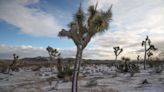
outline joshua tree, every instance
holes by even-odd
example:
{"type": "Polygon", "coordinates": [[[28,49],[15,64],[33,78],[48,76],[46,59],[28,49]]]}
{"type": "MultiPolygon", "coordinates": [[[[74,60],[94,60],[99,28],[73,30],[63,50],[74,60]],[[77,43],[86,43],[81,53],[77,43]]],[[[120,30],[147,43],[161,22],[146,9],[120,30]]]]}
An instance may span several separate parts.
{"type": "Polygon", "coordinates": [[[108,29],[109,23],[111,19],[112,15],[111,9],[112,7],[109,8],[107,12],[99,11],[97,9],[97,3],[96,6],[90,6],[88,10],[88,14],[85,14],[82,9],[81,4],[80,5],[80,6],[76,13],[75,14],[72,22],[70,22],[68,30],[64,29],[61,30],[58,35],[61,37],[69,37],[67,38],[72,39],[77,48],[76,56],[76,60],[74,64],[74,69],[72,83],[72,92],[77,92],[77,86],[79,71],[82,59],[82,55],[83,51],[87,45],[90,41],[92,37],[99,33],[103,32],[108,29]]]}
{"type": "Polygon", "coordinates": [[[147,35],[146,39],[144,41],[143,40],[141,45],[144,46],[144,52],[146,53],[144,54],[144,71],[146,69],[146,57],[147,55],[152,56],[150,54],[153,54],[150,52],[150,50],[153,50],[154,51],[157,50],[157,48],[156,49],[154,45],[151,44],[151,41],[147,35]],[[147,48],[147,44],[149,47],[147,48]],[[150,52],[150,53],[149,52],[150,52]],[[148,53],[149,53],[149,54],[148,53]]]}
{"type": "Polygon", "coordinates": [[[140,59],[140,55],[138,55],[137,58],[137,64],[139,64],[140,59]]]}
{"type": "Polygon", "coordinates": [[[57,49],[53,49],[52,47],[48,46],[47,49],[50,59],[51,64],[50,62],[51,73],[52,71],[52,64],[53,58],[56,59],[60,56],[60,54],[57,49]]]}
{"type": "Polygon", "coordinates": [[[139,61],[140,60],[140,56],[138,55],[137,57],[137,61],[139,61]]]}
{"type": "Polygon", "coordinates": [[[10,69],[14,68],[18,61],[19,57],[20,56],[17,56],[14,52],[13,57],[13,61],[10,65],[7,73],[11,72],[10,71],[10,69]]]}
{"type": "Polygon", "coordinates": [[[117,66],[117,58],[123,50],[123,49],[118,46],[114,47],[113,46],[115,57],[115,61],[117,66]]]}

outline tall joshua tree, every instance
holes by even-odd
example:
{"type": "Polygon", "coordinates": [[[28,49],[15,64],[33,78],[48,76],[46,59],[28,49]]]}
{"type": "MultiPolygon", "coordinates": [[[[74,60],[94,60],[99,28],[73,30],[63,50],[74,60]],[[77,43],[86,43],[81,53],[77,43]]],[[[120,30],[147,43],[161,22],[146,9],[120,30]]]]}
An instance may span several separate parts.
{"type": "Polygon", "coordinates": [[[72,92],[77,92],[78,87],[77,82],[81,63],[82,59],[82,55],[83,51],[87,45],[90,41],[92,37],[99,33],[103,32],[108,29],[109,23],[111,19],[112,15],[112,14],[111,10],[112,6],[105,12],[97,10],[97,3],[96,6],[90,6],[88,9],[88,14],[85,14],[82,9],[80,3],[80,6],[76,13],[75,14],[73,18],[73,20],[69,25],[68,24],[69,28],[68,30],[64,29],[61,30],[58,35],[61,37],[69,37],[67,38],[72,39],[77,48],[76,56],[76,60],[74,64],[74,69],[72,83],[72,92]]]}
{"type": "Polygon", "coordinates": [[[149,55],[153,53],[149,51],[152,50],[154,51],[158,49],[156,48],[155,47],[155,46],[151,44],[151,41],[148,36],[147,36],[144,41],[143,40],[141,45],[144,46],[144,71],[146,68],[146,62],[147,54],[149,58],[151,55],[149,55]],[[149,47],[147,49],[147,44],[149,47]]]}
{"type": "Polygon", "coordinates": [[[47,49],[50,59],[50,63],[51,73],[52,71],[52,64],[53,58],[56,59],[60,56],[60,54],[57,49],[53,49],[52,47],[48,46],[47,49]]]}
{"type": "Polygon", "coordinates": [[[115,61],[117,65],[117,58],[123,50],[123,49],[118,46],[114,47],[113,46],[115,57],[115,61]]]}

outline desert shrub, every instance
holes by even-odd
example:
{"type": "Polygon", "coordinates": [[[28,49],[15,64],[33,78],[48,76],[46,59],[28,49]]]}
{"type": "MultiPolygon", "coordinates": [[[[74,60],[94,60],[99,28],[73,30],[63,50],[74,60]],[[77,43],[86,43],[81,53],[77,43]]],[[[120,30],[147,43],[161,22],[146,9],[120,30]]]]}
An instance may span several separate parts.
{"type": "Polygon", "coordinates": [[[124,72],[128,72],[128,63],[126,62],[122,63],[124,62],[120,62],[119,64],[118,62],[117,69],[118,71],[124,73],[124,72]]]}
{"type": "Polygon", "coordinates": [[[118,75],[116,72],[114,73],[112,73],[112,78],[119,76],[118,75]]]}
{"type": "Polygon", "coordinates": [[[103,87],[100,87],[96,88],[90,88],[90,90],[86,92],[120,92],[116,90],[115,89],[103,87]]]}
{"type": "Polygon", "coordinates": [[[154,66],[154,69],[155,73],[161,73],[163,70],[163,65],[158,65],[158,64],[154,66]]]}
{"type": "Polygon", "coordinates": [[[73,71],[71,68],[71,64],[70,66],[71,63],[70,62],[64,63],[63,64],[59,58],[58,60],[57,68],[58,72],[57,77],[61,79],[64,79],[64,81],[70,81],[72,77],[73,71]]]}
{"type": "Polygon", "coordinates": [[[64,74],[65,76],[64,72],[58,72],[57,77],[60,78],[64,78],[64,74]]]}
{"type": "Polygon", "coordinates": [[[6,73],[8,69],[8,67],[6,66],[0,66],[0,73],[6,73]]]}
{"type": "Polygon", "coordinates": [[[129,72],[131,76],[132,77],[133,77],[135,73],[139,72],[139,66],[135,64],[131,64],[129,72]]]}
{"type": "Polygon", "coordinates": [[[96,85],[98,84],[97,81],[95,79],[91,79],[93,80],[88,81],[86,85],[86,87],[98,86],[96,85]]]}
{"type": "Polygon", "coordinates": [[[156,73],[161,73],[163,71],[162,68],[163,67],[156,67],[155,70],[156,73]]]}
{"type": "Polygon", "coordinates": [[[127,68],[126,64],[119,63],[117,66],[117,70],[120,72],[128,72],[128,68],[127,70],[128,66],[127,68]]]}
{"type": "Polygon", "coordinates": [[[34,66],[30,69],[33,71],[39,71],[41,67],[42,66],[34,66]]]}
{"type": "Polygon", "coordinates": [[[131,77],[133,77],[135,73],[139,72],[139,66],[136,64],[131,62],[131,63],[125,61],[124,63],[119,63],[117,67],[118,71],[124,73],[130,73],[131,77]]]}
{"type": "Polygon", "coordinates": [[[131,71],[138,72],[139,72],[139,66],[137,64],[133,63],[131,63],[129,67],[130,67],[131,71]]]}
{"type": "Polygon", "coordinates": [[[152,69],[153,67],[153,71],[156,73],[161,73],[163,70],[164,66],[162,61],[158,60],[152,60],[148,62],[148,64],[152,69]]]}
{"type": "Polygon", "coordinates": [[[155,63],[155,62],[151,60],[148,62],[146,63],[148,64],[150,68],[154,68],[153,67],[155,63]]]}
{"type": "Polygon", "coordinates": [[[17,72],[19,72],[19,68],[16,66],[12,67],[11,66],[11,70],[17,72]]]}

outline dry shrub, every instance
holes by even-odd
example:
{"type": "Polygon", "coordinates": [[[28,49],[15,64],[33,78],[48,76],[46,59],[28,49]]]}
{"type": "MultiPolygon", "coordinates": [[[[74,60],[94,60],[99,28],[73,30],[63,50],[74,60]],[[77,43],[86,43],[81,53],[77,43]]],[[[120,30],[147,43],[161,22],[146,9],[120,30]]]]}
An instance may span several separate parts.
{"type": "Polygon", "coordinates": [[[120,92],[111,88],[99,87],[97,88],[92,88],[88,91],[91,92],[120,92]]]}
{"type": "Polygon", "coordinates": [[[97,86],[98,83],[97,82],[95,79],[93,79],[88,82],[87,83],[86,87],[90,87],[97,86]]]}

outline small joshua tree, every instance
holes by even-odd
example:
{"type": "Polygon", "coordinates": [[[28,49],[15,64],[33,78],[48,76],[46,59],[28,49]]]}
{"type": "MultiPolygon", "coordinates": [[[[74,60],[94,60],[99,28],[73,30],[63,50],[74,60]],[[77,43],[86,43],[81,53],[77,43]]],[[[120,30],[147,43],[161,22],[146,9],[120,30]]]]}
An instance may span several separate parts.
{"type": "Polygon", "coordinates": [[[138,55],[137,58],[137,64],[139,64],[140,59],[140,55],[138,55]]]}
{"type": "Polygon", "coordinates": [[[88,10],[88,14],[85,14],[82,9],[81,6],[81,4],[79,8],[75,14],[73,20],[69,25],[69,30],[63,29],[59,32],[59,36],[62,37],[69,37],[67,38],[72,39],[76,46],[77,47],[76,58],[74,65],[74,69],[72,83],[72,92],[77,92],[78,90],[78,79],[80,67],[81,64],[83,51],[86,47],[90,41],[92,37],[99,33],[106,31],[108,29],[109,25],[112,15],[111,9],[112,7],[109,8],[106,12],[102,11],[98,11],[97,8],[97,3],[96,6],[90,6],[88,10]]]}
{"type": "Polygon", "coordinates": [[[148,36],[147,36],[144,41],[143,40],[141,45],[144,46],[144,53],[145,51],[144,56],[144,71],[146,68],[146,56],[149,55],[149,57],[152,56],[152,52],[151,54],[150,50],[156,51],[154,50],[157,50],[157,48],[155,48],[155,46],[151,44],[151,41],[148,36]],[[149,47],[147,49],[147,44],[149,47]]]}
{"type": "Polygon", "coordinates": [[[123,49],[118,46],[114,47],[113,46],[115,57],[115,61],[117,66],[117,58],[123,50],[123,49]]]}
{"type": "Polygon", "coordinates": [[[13,61],[9,66],[8,72],[6,73],[9,73],[11,69],[16,68],[16,65],[18,61],[19,57],[20,56],[17,56],[14,52],[13,57],[13,61]]]}
{"type": "Polygon", "coordinates": [[[52,47],[48,46],[47,49],[50,59],[50,63],[51,73],[52,71],[52,65],[53,59],[57,59],[60,55],[60,54],[57,49],[53,49],[52,47]]]}
{"type": "Polygon", "coordinates": [[[138,55],[137,57],[137,61],[139,61],[140,60],[140,56],[138,55]]]}

